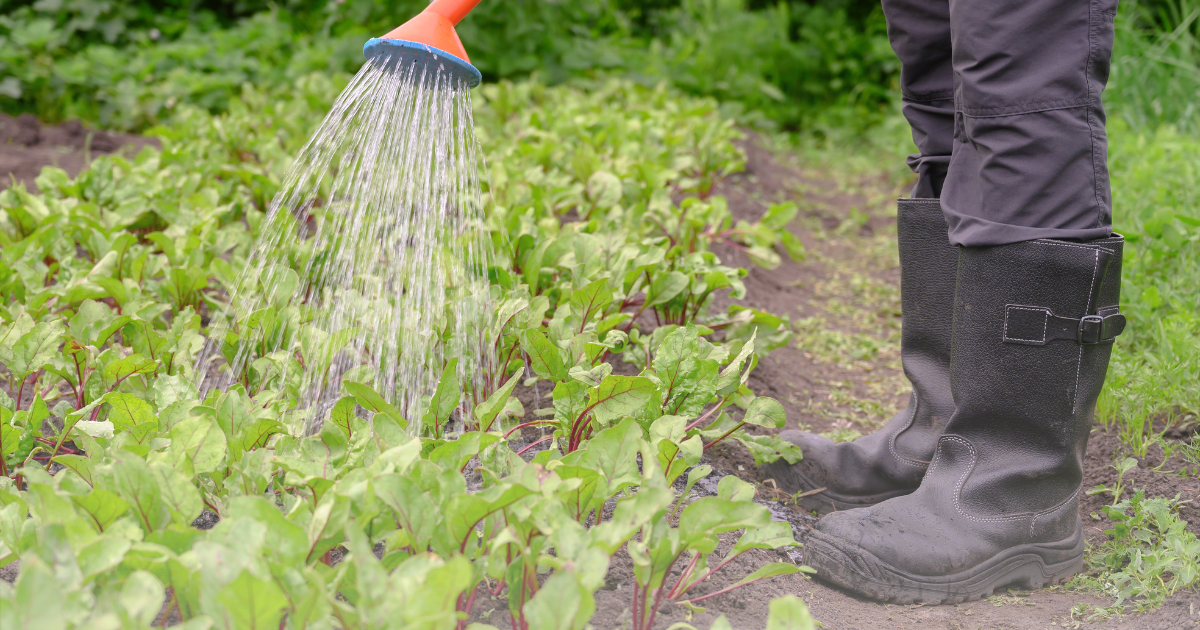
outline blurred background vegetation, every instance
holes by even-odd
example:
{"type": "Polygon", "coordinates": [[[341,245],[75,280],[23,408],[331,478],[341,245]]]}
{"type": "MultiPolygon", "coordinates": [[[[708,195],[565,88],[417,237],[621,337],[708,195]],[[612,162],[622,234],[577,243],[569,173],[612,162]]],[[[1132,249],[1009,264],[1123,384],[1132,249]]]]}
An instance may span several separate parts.
{"type": "MultiPolygon", "coordinates": [[[[879,0],[509,0],[482,3],[459,28],[476,65],[488,81],[537,74],[542,82],[553,83],[617,73],[649,84],[665,80],[684,92],[716,97],[745,122],[787,130],[868,129],[891,112],[899,66],[888,44],[879,0]]],[[[78,117],[108,128],[139,131],[160,121],[180,102],[196,103],[214,112],[223,111],[245,81],[263,87],[287,84],[312,71],[354,71],[362,61],[361,46],[367,37],[384,33],[424,7],[424,0],[0,0],[0,109],[8,113],[33,112],[46,121],[78,117]]],[[[1200,89],[1200,0],[1127,0],[1121,3],[1112,87],[1106,95],[1111,108],[1136,127],[1167,122],[1189,130],[1196,127],[1200,89]]]]}

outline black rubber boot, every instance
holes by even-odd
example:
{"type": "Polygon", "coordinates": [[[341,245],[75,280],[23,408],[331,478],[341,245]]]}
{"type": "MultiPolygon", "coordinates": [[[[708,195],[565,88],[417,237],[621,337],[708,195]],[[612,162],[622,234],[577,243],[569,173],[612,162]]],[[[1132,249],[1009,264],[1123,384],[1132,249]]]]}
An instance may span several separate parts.
{"type": "Polygon", "coordinates": [[[1083,460],[1095,406],[1107,370],[1113,339],[1126,324],[1118,310],[1122,241],[1121,236],[1081,243],[1047,240],[960,250],[955,308],[951,382],[957,409],[939,440],[933,460],[917,492],[867,508],[831,514],[821,519],[805,545],[806,559],[820,578],[875,599],[898,602],[954,603],[990,595],[994,589],[1013,583],[1030,589],[1064,581],[1081,569],[1084,545],[1078,510],[1083,460]]]}
{"type": "Polygon", "coordinates": [[[954,410],[949,381],[950,347],[957,251],[948,241],[946,225],[938,199],[900,199],[898,206],[898,236],[901,277],[902,325],[901,350],[903,369],[913,387],[908,407],[896,415],[879,431],[849,443],[837,443],[809,432],[787,431],[780,435],[801,447],[804,460],[792,466],[780,461],[765,467],[763,472],[784,490],[794,493],[824,488],[823,492],[800,498],[801,508],[819,513],[863,507],[912,492],[918,487],[935,449],[938,438],[954,410]]]}

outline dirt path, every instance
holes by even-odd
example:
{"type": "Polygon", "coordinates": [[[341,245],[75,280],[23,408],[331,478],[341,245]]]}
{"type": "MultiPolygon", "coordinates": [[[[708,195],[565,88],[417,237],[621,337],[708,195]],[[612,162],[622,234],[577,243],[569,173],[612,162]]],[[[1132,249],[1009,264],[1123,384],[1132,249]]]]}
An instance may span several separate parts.
{"type": "Polygon", "coordinates": [[[45,166],[55,166],[63,169],[74,178],[93,157],[118,152],[134,155],[145,145],[160,146],[157,139],[133,135],[86,129],[76,120],[57,125],[43,125],[31,114],[23,114],[15,118],[0,113],[0,190],[4,190],[15,182],[23,183],[30,192],[37,192],[35,180],[45,166]]]}

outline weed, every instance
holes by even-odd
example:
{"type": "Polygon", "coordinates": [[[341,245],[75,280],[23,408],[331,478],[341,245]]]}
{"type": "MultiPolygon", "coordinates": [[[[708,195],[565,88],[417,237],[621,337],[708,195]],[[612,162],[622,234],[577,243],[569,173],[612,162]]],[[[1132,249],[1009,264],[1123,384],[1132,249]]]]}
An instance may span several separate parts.
{"type": "Polygon", "coordinates": [[[1113,528],[1104,532],[1112,538],[1100,544],[1087,558],[1088,573],[1074,578],[1067,586],[1115,598],[1113,605],[1079,610],[1087,613],[1090,619],[1102,619],[1123,613],[1127,602],[1138,612],[1156,607],[1177,590],[1193,587],[1200,582],[1200,543],[1177,513],[1180,498],[1146,498],[1143,490],[1136,490],[1132,496],[1102,509],[1113,524],[1113,528]]]}

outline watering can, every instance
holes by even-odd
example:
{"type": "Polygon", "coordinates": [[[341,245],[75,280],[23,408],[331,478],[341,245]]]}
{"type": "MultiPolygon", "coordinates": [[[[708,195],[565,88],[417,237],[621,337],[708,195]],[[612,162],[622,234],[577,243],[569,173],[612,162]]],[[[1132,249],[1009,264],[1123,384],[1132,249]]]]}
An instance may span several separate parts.
{"type": "Polygon", "coordinates": [[[463,81],[470,87],[478,85],[483,77],[471,62],[454,28],[481,0],[434,0],[424,11],[381,37],[369,39],[364,46],[364,55],[369,59],[389,59],[394,63],[442,70],[463,81]]]}

